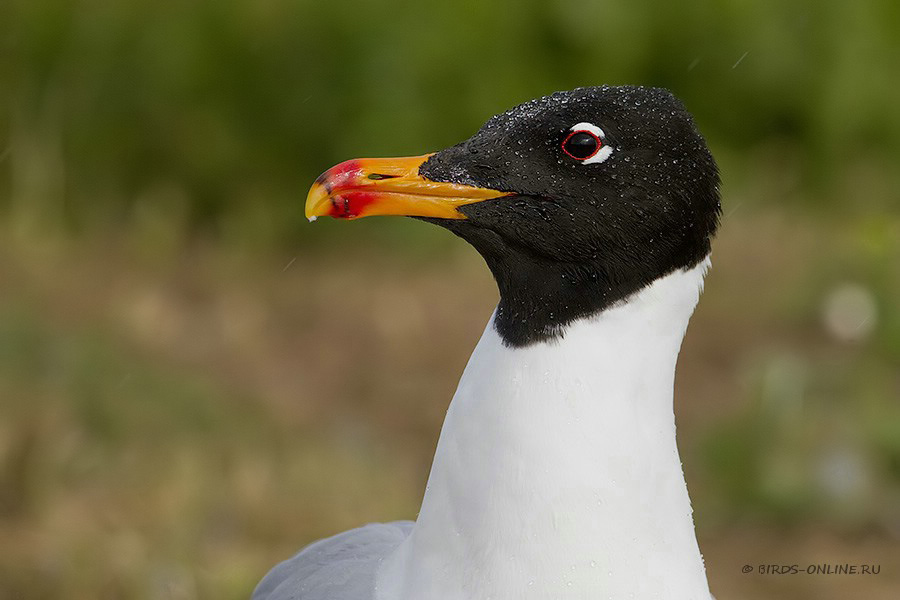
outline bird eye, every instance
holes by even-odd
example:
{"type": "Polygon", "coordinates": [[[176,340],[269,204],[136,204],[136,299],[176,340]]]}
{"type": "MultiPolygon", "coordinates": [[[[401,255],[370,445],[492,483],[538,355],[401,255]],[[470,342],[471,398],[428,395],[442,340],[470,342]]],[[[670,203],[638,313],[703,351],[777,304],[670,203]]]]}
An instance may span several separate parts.
{"type": "Polygon", "coordinates": [[[571,131],[564,140],[562,146],[563,151],[568,155],[573,158],[580,161],[587,160],[596,154],[602,146],[602,142],[596,134],[590,131],[584,130],[578,130],[576,131],[571,131]]]}
{"type": "Polygon", "coordinates": [[[613,152],[613,147],[607,143],[606,136],[601,128],[589,122],[581,122],[571,127],[561,145],[563,152],[570,157],[584,164],[601,163],[608,159],[613,152]]]}

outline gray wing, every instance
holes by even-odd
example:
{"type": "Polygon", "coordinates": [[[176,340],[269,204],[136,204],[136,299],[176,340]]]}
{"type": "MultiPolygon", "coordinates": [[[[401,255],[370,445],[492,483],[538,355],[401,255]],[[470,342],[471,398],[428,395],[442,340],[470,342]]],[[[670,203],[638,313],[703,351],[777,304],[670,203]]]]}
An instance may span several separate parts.
{"type": "Polygon", "coordinates": [[[375,573],[381,559],[397,547],[409,534],[414,524],[410,520],[397,522],[369,524],[316,542],[306,547],[294,556],[276,566],[263,578],[254,591],[251,600],[371,600],[373,595],[375,573]]]}

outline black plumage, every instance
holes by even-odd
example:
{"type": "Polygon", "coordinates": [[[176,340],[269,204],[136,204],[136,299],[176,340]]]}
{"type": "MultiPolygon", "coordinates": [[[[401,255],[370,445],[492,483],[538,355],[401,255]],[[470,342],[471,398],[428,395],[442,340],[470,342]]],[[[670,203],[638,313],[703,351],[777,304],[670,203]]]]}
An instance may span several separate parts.
{"type": "Polygon", "coordinates": [[[624,300],[657,279],[677,269],[691,268],[708,255],[720,212],[718,170],[704,140],[682,103],[665,89],[630,86],[602,86],[559,92],[525,103],[490,119],[472,138],[435,154],[418,169],[421,176],[432,181],[456,183],[510,192],[511,196],[459,207],[466,219],[422,218],[445,227],[474,246],[484,258],[498,283],[500,296],[495,325],[506,344],[519,347],[564,336],[566,325],[624,300]],[[562,146],[574,125],[587,122],[599,127],[605,135],[602,143],[613,150],[605,161],[587,164],[568,154],[562,146]]]}

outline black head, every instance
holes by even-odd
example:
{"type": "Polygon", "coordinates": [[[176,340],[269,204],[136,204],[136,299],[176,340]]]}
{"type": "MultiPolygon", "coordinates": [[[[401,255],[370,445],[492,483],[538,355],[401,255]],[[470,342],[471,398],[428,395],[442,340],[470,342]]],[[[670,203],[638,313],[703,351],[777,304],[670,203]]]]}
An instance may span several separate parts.
{"type": "Polygon", "coordinates": [[[473,245],[485,259],[498,284],[501,298],[494,324],[507,345],[520,346],[561,337],[569,323],[617,304],[656,280],[676,270],[693,267],[708,255],[720,212],[718,170],[715,162],[685,107],[665,89],[602,86],[557,93],[531,101],[490,119],[471,139],[435,154],[419,168],[419,174],[428,180],[468,185],[513,193],[509,196],[460,206],[465,219],[426,219],[452,231],[473,245]]]}
{"type": "Polygon", "coordinates": [[[653,88],[604,86],[557,93],[526,103],[493,118],[469,140],[434,155],[383,159],[351,159],[329,169],[313,183],[306,201],[307,217],[329,216],[346,219],[377,215],[412,215],[440,224],[470,242],[483,256],[497,279],[501,298],[494,324],[506,343],[515,347],[562,337],[568,324],[624,301],[650,283],[678,269],[692,268],[708,254],[720,211],[717,167],[687,111],[668,91],[653,88]]]}

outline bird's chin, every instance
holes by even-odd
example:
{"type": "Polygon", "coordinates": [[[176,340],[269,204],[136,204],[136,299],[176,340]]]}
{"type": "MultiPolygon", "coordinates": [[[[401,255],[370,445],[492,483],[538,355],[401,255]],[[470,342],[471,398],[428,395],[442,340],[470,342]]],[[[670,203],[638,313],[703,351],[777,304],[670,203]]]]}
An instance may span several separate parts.
{"type": "Polygon", "coordinates": [[[485,255],[485,241],[490,240],[489,246],[494,246],[503,242],[504,238],[501,232],[494,230],[488,225],[475,218],[468,217],[456,219],[414,216],[411,218],[438,226],[449,231],[464,240],[472,246],[487,259],[485,255]]]}
{"type": "Polygon", "coordinates": [[[477,231],[482,233],[491,229],[489,225],[482,222],[476,217],[473,217],[460,210],[462,214],[462,218],[447,218],[416,216],[411,216],[411,218],[438,226],[448,230],[471,243],[474,241],[469,239],[467,235],[475,235],[477,231]]]}

